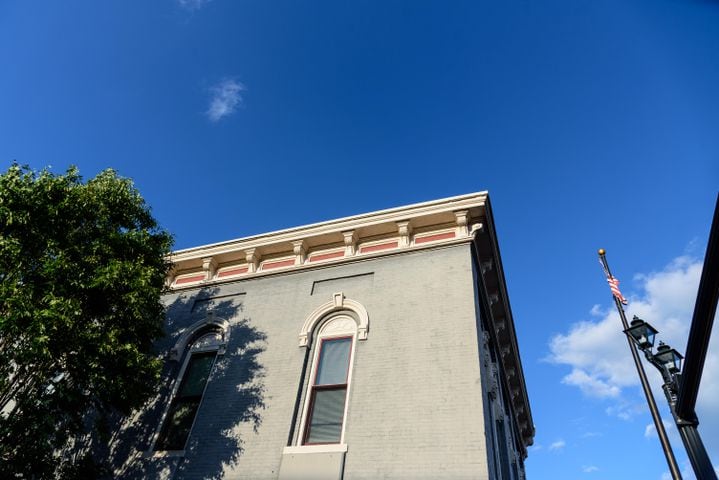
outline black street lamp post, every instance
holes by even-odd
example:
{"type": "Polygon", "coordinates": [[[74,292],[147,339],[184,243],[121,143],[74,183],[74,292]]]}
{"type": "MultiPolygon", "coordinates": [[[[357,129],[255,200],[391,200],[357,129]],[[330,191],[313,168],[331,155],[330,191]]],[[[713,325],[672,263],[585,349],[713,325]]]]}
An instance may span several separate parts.
{"type": "Polygon", "coordinates": [[[691,462],[697,476],[698,480],[716,480],[717,478],[702,441],[696,429],[698,421],[689,421],[680,417],[677,412],[677,402],[681,384],[681,363],[683,359],[682,355],[674,349],[660,341],[657,351],[653,352],[654,337],[659,332],[648,323],[634,316],[630,327],[623,331],[642,350],[647,360],[660,371],[664,382],[662,387],[691,462]]]}

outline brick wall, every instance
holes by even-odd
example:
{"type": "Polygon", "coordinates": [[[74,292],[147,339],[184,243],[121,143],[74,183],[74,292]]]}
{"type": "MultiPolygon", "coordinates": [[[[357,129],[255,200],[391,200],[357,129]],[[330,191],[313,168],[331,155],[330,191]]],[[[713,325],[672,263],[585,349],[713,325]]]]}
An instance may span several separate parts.
{"type": "Polygon", "coordinates": [[[168,398],[169,385],[179,369],[179,362],[169,362],[164,377],[165,387],[157,404],[128,423],[115,444],[117,475],[126,478],[224,478],[261,480],[277,478],[283,449],[287,444],[306,350],[297,346],[301,325],[316,307],[331,300],[331,293],[342,291],[347,298],[361,302],[369,313],[370,327],[367,340],[357,342],[346,426],[345,479],[488,479],[482,391],[477,336],[477,314],[470,247],[463,245],[383,257],[355,263],[258,278],[168,295],[168,336],[158,347],[167,351],[182,332],[212,309],[232,324],[229,344],[209,383],[183,458],[141,458],[137,452],[147,449],[168,398]]]}

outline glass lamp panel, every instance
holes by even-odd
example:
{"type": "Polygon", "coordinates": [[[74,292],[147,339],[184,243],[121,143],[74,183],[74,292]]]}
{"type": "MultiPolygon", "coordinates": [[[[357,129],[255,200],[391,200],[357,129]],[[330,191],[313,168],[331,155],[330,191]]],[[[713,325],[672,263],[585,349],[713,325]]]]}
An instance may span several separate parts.
{"type": "Polygon", "coordinates": [[[667,368],[673,373],[681,371],[681,363],[682,359],[681,355],[677,353],[675,349],[670,350],[671,357],[667,359],[667,368]]]}
{"type": "Polygon", "coordinates": [[[654,343],[655,336],[657,332],[652,326],[641,320],[635,319],[632,323],[632,327],[625,331],[629,333],[636,343],[642,348],[651,348],[654,343]]]}
{"type": "Polygon", "coordinates": [[[189,361],[181,388],[178,393],[178,397],[198,396],[202,395],[213,365],[216,356],[216,352],[201,354],[193,354],[189,361]]]}
{"type": "Polygon", "coordinates": [[[322,390],[316,390],[314,394],[314,399],[310,422],[306,440],[307,444],[328,443],[339,443],[341,438],[341,434],[344,412],[346,388],[338,388],[340,389],[322,390]]]}
{"type": "Polygon", "coordinates": [[[661,345],[659,349],[655,356],[662,365],[669,371],[674,373],[680,371],[682,356],[675,350],[668,347],[664,348],[663,349],[661,345]]]}
{"type": "Polygon", "coordinates": [[[328,385],[345,384],[347,380],[347,375],[351,343],[351,338],[339,338],[341,339],[324,340],[322,343],[315,384],[318,385],[328,385]]]}

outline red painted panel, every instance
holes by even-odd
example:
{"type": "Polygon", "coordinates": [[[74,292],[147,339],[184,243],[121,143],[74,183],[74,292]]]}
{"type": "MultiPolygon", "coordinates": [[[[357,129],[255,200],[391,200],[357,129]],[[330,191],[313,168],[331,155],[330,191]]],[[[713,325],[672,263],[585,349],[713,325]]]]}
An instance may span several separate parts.
{"type": "Polygon", "coordinates": [[[243,266],[245,267],[241,267],[225,270],[218,273],[218,278],[240,274],[245,273],[248,271],[248,266],[243,266]]]}
{"type": "Polygon", "coordinates": [[[396,241],[364,247],[360,247],[360,253],[367,253],[384,250],[398,247],[398,242],[396,241]]]}
{"type": "Polygon", "coordinates": [[[203,273],[204,274],[200,274],[182,278],[175,281],[175,285],[177,285],[195,282],[200,281],[205,279],[205,274],[203,273]]]}
{"type": "Polygon", "coordinates": [[[285,260],[279,261],[266,263],[262,265],[262,270],[266,270],[283,267],[287,266],[291,266],[295,264],[295,260],[293,259],[287,259],[289,260],[285,260]]]}
{"type": "Polygon", "coordinates": [[[415,238],[414,243],[417,244],[440,240],[454,238],[455,236],[455,232],[447,232],[421,237],[415,238]]]}
{"type": "Polygon", "coordinates": [[[335,258],[339,258],[344,256],[344,251],[336,251],[338,252],[333,252],[329,253],[314,255],[309,258],[309,262],[312,262],[326,260],[335,258]]]}

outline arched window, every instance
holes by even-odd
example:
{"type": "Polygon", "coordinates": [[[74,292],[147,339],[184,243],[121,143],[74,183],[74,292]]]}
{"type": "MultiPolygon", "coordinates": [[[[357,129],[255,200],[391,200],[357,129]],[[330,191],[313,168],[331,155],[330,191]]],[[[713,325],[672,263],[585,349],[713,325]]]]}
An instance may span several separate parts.
{"type": "Polygon", "coordinates": [[[343,442],[345,421],[347,409],[347,404],[357,332],[357,321],[347,312],[337,312],[325,320],[313,336],[314,352],[301,429],[301,445],[338,444],[343,442]]]}
{"type": "MultiPolygon", "coordinates": [[[[171,403],[165,414],[154,444],[154,451],[180,451],[184,450],[203,396],[217,356],[222,353],[226,343],[225,332],[215,324],[203,322],[199,327],[194,325],[180,341],[185,352],[183,365],[178,376],[178,381],[173,390],[171,403]]],[[[173,348],[173,352],[182,354],[173,348]]]]}

